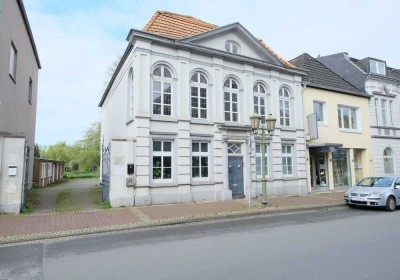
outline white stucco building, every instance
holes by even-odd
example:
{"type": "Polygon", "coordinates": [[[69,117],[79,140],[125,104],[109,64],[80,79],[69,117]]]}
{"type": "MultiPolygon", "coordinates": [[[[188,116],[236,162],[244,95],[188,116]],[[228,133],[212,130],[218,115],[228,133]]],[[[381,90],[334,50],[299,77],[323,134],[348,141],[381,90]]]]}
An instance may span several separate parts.
{"type": "Polygon", "coordinates": [[[18,213],[25,203],[27,191],[31,186],[33,171],[33,158],[35,139],[36,109],[37,99],[38,71],[41,67],[33,36],[22,0],[0,0],[0,212],[18,213]]]}
{"type": "Polygon", "coordinates": [[[127,38],[128,46],[100,102],[103,152],[102,168],[105,199],[109,199],[113,207],[170,203],[180,203],[207,200],[230,200],[234,196],[258,196],[261,192],[261,162],[260,145],[251,132],[249,117],[255,112],[264,116],[271,114],[277,118],[276,130],[268,145],[267,154],[268,195],[307,194],[306,155],[301,80],[306,73],[285,61],[238,23],[218,27],[191,17],[165,12],[156,12],[143,31],[131,29],[127,38]]]}

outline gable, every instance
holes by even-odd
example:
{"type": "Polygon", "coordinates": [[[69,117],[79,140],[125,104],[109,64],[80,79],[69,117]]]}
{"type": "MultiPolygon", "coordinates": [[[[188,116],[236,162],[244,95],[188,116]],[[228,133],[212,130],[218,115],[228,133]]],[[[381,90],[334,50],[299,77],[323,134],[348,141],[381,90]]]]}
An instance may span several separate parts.
{"type": "Polygon", "coordinates": [[[239,55],[259,60],[276,65],[294,67],[294,66],[282,59],[263,42],[255,37],[242,26],[238,23],[228,25],[205,32],[180,40],[182,42],[198,45],[204,47],[226,52],[226,43],[229,42],[236,44],[239,49],[238,55],[239,55]]]}

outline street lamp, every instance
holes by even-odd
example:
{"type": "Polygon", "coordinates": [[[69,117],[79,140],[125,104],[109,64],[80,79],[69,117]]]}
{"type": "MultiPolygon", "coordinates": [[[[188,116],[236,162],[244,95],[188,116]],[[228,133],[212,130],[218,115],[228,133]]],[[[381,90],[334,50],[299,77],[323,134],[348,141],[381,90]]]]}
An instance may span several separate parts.
{"type": "Polygon", "coordinates": [[[266,140],[271,138],[274,133],[275,128],[276,118],[273,118],[271,113],[265,121],[265,125],[260,128],[260,124],[261,118],[258,114],[254,114],[254,115],[250,117],[251,127],[254,135],[260,137],[259,130],[261,130],[261,145],[262,167],[261,165],[262,171],[262,198],[261,202],[264,206],[268,204],[267,195],[265,167],[266,163],[265,162],[265,155],[267,142],[266,140]],[[266,134],[267,131],[267,136],[266,134]]]}

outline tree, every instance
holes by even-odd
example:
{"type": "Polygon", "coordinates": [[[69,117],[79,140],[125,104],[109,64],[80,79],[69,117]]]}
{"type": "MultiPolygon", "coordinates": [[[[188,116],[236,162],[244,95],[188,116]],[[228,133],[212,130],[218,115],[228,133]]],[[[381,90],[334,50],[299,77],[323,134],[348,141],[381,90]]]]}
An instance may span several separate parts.
{"type": "Polygon", "coordinates": [[[35,144],[34,149],[34,157],[39,158],[40,158],[40,148],[38,144],[35,144]]]}
{"type": "Polygon", "coordinates": [[[86,171],[92,171],[96,170],[100,165],[100,147],[101,127],[100,122],[94,122],[86,132],[84,138],[77,142],[77,147],[78,146],[80,150],[79,155],[79,161],[78,159],[80,169],[86,171]]]}

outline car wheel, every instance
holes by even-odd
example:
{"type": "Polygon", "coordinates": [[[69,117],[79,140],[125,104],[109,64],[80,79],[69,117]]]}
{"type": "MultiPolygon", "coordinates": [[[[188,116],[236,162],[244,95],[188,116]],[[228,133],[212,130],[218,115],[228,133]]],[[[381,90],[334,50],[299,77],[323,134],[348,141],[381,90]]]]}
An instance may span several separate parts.
{"type": "Polygon", "coordinates": [[[396,202],[394,197],[393,196],[389,196],[391,197],[388,197],[386,204],[386,211],[390,211],[391,212],[396,210],[396,202]]]}

